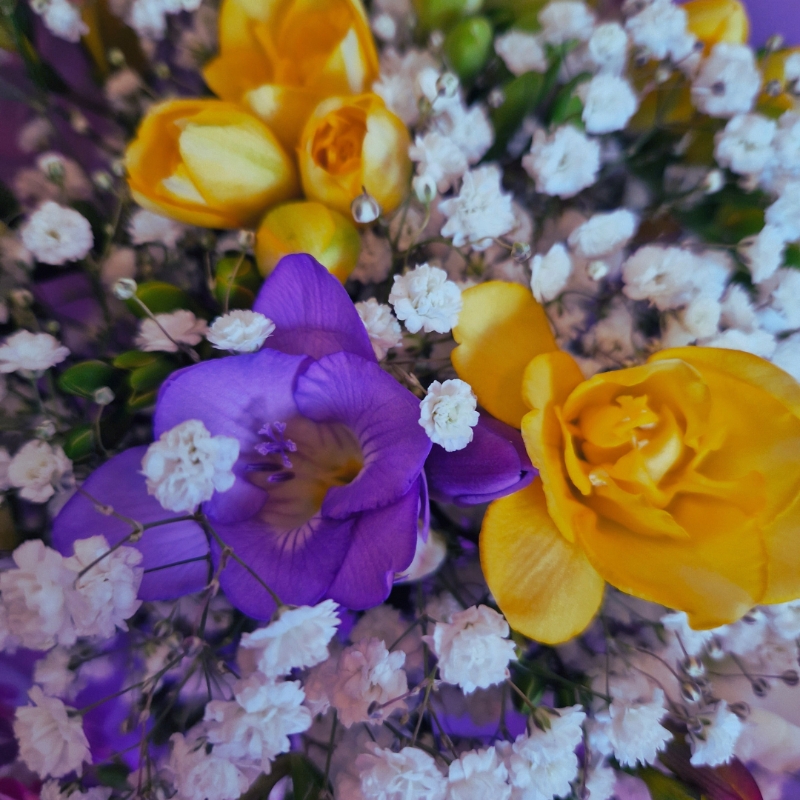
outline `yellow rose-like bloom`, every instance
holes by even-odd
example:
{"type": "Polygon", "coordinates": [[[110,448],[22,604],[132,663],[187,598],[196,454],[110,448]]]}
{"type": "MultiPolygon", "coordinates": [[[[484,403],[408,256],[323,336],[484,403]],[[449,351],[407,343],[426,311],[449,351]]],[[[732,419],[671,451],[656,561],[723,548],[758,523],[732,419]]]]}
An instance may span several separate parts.
{"type": "Polygon", "coordinates": [[[705,45],[710,46],[722,42],[741,44],[746,43],[749,35],[749,22],[745,8],[740,0],[692,0],[682,5],[688,16],[687,26],[689,31],[699,38],[705,45]]]}
{"type": "Polygon", "coordinates": [[[296,196],[299,187],[293,162],[269,129],[262,121],[233,104],[215,100],[190,99],[166,101],[155,106],[148,112],[126,154],[128,181],[134,199],[144,207],[186,223],[204,227],[237,228],[255,224],[268,206],[296,196]]]}
{"type": "Polygon", "coordinates": [[[272,209],[265,216],[257,232],[255,249],[259,269],[263,275],[269,274],[281,258],[292,253],[309,253],[341,281],[345,281],[356,265],[360,251],[360,236],[354,225],[343,215],[317,202],[311,201],[298,201],[283,204],[272,209]]]}
{"type": "Polygon", "coordinates": [[[530,343],[531,320],[541,320],[542,310],[522,287],[496,282],[467,289],[455,337],[460,344],[452,358],[459,376],[470,381],[480,403],[492,414],[510,420],[513,384],[528,410],[520,422],[526,448],[542,480],[489,506],[481,534],[481,558],[488,585],[512,627],[533,638],[552,643],[567,640],[585,628],[600,606],[605,582],[636,596],[687,612],[695,628],[709,628],[737,620],[755,604],[785,602],[800,596],[800,385],[780,369],[755,356],[737,351],[695,347],[667,350],[653,355],[645,365],[584,378],[572,356],[550,348],[551,336],[539,342],[539,350],[524,367],[509,354],[535,352],[538,343],[530,343]],[[508,389],[502,394],[486,390],[500,381],[508,389]]]}
{"type": "Polygon", "coordinates": [[[207,84],[220,98],[245,104],[269,124],[287,148],[294,149],[305,121],[314,108],[327,96],[357,94],[368,90],[379,75],[378,57],[361,0],[223,0],[219,21],[220,54],[206,65],[203,72],[207,84]]]}
{"type": "Polygon", "coordinates": [[[407,191],[411,168],[408,152],[410,141],[408,131],[400,119],[386,108],[381,98],[372,93],[358,96],[330,98],[322,102],[314,111],[303,130],[299,150],[300,171],[304,192],[308,198],[319,201],[350,216],[351,202],[365,190],[377,200],[385,213],[399,206],[407,191]]]}

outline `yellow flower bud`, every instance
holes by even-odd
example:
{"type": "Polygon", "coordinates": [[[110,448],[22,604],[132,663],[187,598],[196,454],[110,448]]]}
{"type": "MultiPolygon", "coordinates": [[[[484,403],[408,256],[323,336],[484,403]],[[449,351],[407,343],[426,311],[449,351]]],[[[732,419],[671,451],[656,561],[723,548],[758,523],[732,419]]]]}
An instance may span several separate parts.
{"type": "Polygon", "coordinates": [[[688,29],[708,47],[721,42],[741,44],[746,43],[749,33],[749,22],[744,5],[738,0],[691,0],[682,6],[688,15],[688,29]]]}
{"type": "Polygon", "coordinates": [[[204,227],[239,228],[253,225],[268,207],[298,194],[298,182],[294,164],[268,127],[256,117],[233,104],[214,100],[168,100],[153,107],[140,125],[137,135],[126,151],[126,164],[130,189],[135,200],[144,207],[186,223],[204,227]]]}
{"type": "Polygon", "coordinates": [[[246,105],[268,123],[287,149],[294,149],[307,117],[324,98],[334,95],[358,94],[368,90],[379,74],[378,57],[361,0],[285,0],[279,3],[271,0],[223,0],[219,20],[220,54],[205,66],[203,73],[207,84],[222,99],[246,105]]]}
{"type": "Polygon", "coordinates": [[[772,117],[776,118],[786,111],[796,109],[799,84],[793,75],[787,76],[785,67],[788,59],[792,56],[800,53],[800,48],[794,47],[769,53],[761,60],[760,67],[763,77],[763,85],[764,89],[758,101],[758,111],[772,117]]]}
{"type": "Polygon", "coordinates": [[[360,252],[360,237],[355,227],[345,216],[315,201],[297,201],[279,205],[268,212],[261,223],[256,235],[256,256],[259,268],[263,275],[269,274],[281,258],[291,253],[309,253],[341,281],[345,281],[355,266],[360,252]]]}
{"type": "Polygon", "coordinates": [[[381,98],[372,93],[354,97],[336,97],[325,100],[314,110],[303,131],[299,148],[300,173],[305,194],[349,216],[352,202],[364,190],[378,202],[383,212],[389,212],[398,206],[407,193],[411,167],[408,151],[410,142],[409,135],[402,121],[387,109],[381,98]]]}

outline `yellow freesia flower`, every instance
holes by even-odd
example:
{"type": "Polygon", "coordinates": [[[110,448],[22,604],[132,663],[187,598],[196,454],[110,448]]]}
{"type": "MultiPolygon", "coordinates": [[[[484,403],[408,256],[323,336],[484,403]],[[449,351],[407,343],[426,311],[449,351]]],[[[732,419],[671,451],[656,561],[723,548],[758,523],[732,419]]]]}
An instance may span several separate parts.
{"type": "Polygon", "coordinates": [[[749,35],[749,22],[746,10],[741,0],[691,0],[682,6],[688,15],[687,28],[708,47],[721,42],[740,44],[746,43],[749,35]]]}
{"type": "Polygon", "coordinates": [[[223,0],[219,20],[220,54],[202,70],[207,84],[222,99],[245,104],[269,124],[286,147],[294,150],[305,121],[316,106],[327,96],[357,94],[368,90],[379,75],[378,57],[361,0],[223,0]]]}
{"type": "Polygon", "coordinates": [[[141,124],[134,140],[128,147],[125,158],[129,185],[134,199],[144,207],[186,223],[204,227],[237,228],[255,224],[268,206],[297,195],[299,189],[295,165],[270,130],[261,120],[233,104],[215,100],[186,99],[165,101],[151,108],[141,124]]]}
{"type": "Polygon", "coordinates": [[[789,57],[800,53],[800,48],[794,48],[784,49],[769,53],[762,59],[759,65],[763,76],[763,85],[765,89],[759,98],[757,110],[765,114],[776,118],[786,111],[796,109],[797,105],[797,86],[792,76],[792,81],[787,80],[785,66],[789,57]]]}
{"type": "Polygon", "coordinates": [[[377,200],[384,212],[389,212],[398,206],[407,192],[411,169],[408,151],[410,140],[407,129],[400,119],[387,109],[382,99],[373,93],[358,96],[328,98],[317,107],[305,125],[299,147],[299,163],[303,188],[307,198],[319,201],[349,216],[351,203],[364,189],[377,200]]]}
{"type": "Polygon", "coordinates": [[[606,581],[627,593],[686,612],[695,628],[709,628],[737,620],[755,604],[785,602],[800,596],[800,386],[788,374],[758,357],[738,351],[693,347],[661,351],[640,366],[597,375],[585,381],[573,357],[556,349],[541,308],[523,286],[492,281],[467,290],[455,337],[454,366],[489,413],[521,427],[528,454],[542,477],[528,488],[490,504],[481,533],[481,560],[488,585],[512,627],[535,639],[556,644],[581,632],[599,609],[606,581]]]}
{"type": "Polygon", "coordinates": [[[360,251],[361,241],[356,226],[343,215],[317,202],[311,201],[294,201],[274,207],[265,216],[257,232],[255,249],[258,266],[263,275],[269,274],[281,258],[291,253],[306,253],[311,255],[344,283],[356,265],[360,251]]]}

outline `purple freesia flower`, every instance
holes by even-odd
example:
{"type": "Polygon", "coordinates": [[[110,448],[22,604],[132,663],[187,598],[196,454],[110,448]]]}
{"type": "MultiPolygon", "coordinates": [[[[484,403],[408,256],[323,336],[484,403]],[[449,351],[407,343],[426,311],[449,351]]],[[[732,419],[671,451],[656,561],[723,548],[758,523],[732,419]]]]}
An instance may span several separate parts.
{"type": "MultiPolygon", "coordinates": [[[[275,606],[265,584],[287,604],[311,604],[328,597],[354,610],[377,605],[387,597],[395,574],[407,568],[413,558],[419,525],[426,529],[428,508],[424,468],[432,446],[419,422],[419,400],[379,367],[363,324],[343,286],[309,255],[284,257],[265,283],[253,307],[274,321],[277,328],[260,352],[206,361],[173,374],[161,388],[153,421],[156,438],[186,420],[200,420],[212,435],[234,437],[239,443],[239,457],[233,469],[236,481],[228,491],[218,492],[201,507],[209,528],[190,520],[148,528],[136,545],[144,554],[145,575],[139,597],[165,599],[201,589],[208,582],[208,554],[216,569],[225,558],[219,582],[234,606],[256,618],[269,618],[275,606]],[[236,555],[224,556],[220,541],[236,555]]],[[[441,499],[477,503],[514,490],[534,477],[517,432],[489,423],[476,429],[475,442],[459,454],[436,453],[428,471],[441,499]]],[[[144,447],[123,452],[102,466],[84,483],[84,491],[120,514],[146,523],[169,517],[148,492],[139,468],[144,447]]],[[[87,496],[77,493],[55,519],[53,537],[56,548],[70,554],[73,541],[102,532],[112,545],[130,532],[130,526],[115,517],[102,516],[87,496]]]]}

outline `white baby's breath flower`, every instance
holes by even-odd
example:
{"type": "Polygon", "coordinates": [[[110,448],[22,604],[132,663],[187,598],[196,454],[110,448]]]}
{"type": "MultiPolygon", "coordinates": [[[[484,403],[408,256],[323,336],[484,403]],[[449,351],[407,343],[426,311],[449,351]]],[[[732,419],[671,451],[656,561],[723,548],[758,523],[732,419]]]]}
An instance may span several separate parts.
{"type": "Polygon", "coordinates": [[[800,181],[790,181],[782,190],[779,197],[766,211],[765,218],[767,225],[773,227],[788,242],[800,239],[800,181]]]}
{"type": "Polygon", "coordinates": [[[305,695],[299,683],[291,681],[276,682],[257,672],[234,684],[234,701],[213,700],[207,704],[205,712],[205,725],[209,741],[214,745],[214,754],[222,757],[243,768],[253,766],[268,775],[271,770],[271,762],[281,753],[288,752],[291,746],[289,736],[307,731],[312,722],[311,712],[303,705],[305,695]]]}
{"type": "Polygon", "coordinates": [[[598,142],[590,138],[573,126],[564,124],[549,136],[540,128],[534,135],[530,153],[523,157],[522,165],[528,174],[535,180],[537,191],[545,194],[567,198],[572,197],[595,182],[600,166],[600,147],[598,142]]]}
{"type": "Polygon", "coordinates": [[[540,302],[549,302],[559,295],[567,285],[573,268],[572,259],[563,244],[555,243],[546,255],[538,254],[531,260],[531,288],[535,298],[540,302]]]}
{"type": "Polygon", "coordinates": [[[74,555],[65,561],[66,566],[79,573],[97,561],[95,565],[75,581],[74,591],[69,593],[67,601],[78,636],[99,636],[110,639],[116,629],[127,630],[126,620],[133,616],[142,604],[136,597],[144,573],[140,566],[143,554],[133,547],[122,546],[109,553],[109,545],[104,536],[95,536],[74,542],[74,555]]]}
{"type": "Polygon", "coordinates": [[[20,330],[8,337],[0,349],[0,373],[8,373],[23,370],[38,372],[48,369],[64,361],[70,353],[69,349],[65,347],[52,335],[45,333],[32,333],[26,330],[20,330]]]}
{"type": "Polygon", "coordinates": [[[739,245],[738,250],[749,269],[754,283],[759,284],[772,277],[783,264],[786,242],[783,231],[779,228],[768,224],[756,235],[743,240],[739,245]]]}
{"type": "Polygon", "coordinates": [[[177,512],[191,512],[201,503],[210,499],[215,491],[224,492],[231,488],[235,480],[232,468],[238,458],[239,444],[237,439],[225,436],[212,436],[200,420],[187,420],[161,435],[160,439],[149,446],[142,460],[142,471],[146,478],[148,493],[155,496],[164,508],[177,512]]]}
{"type": "Polygon", "coordinates": [[[342,651],[338,657],[334,682],[329,688],[331,705],[335,707],[343,726],[348,727],[359,722],[379,724],[395,711],[407,709],[403,697],[408,691],[407,678],[402,668],[405,661],[405,653],[401,651],[388,651],[383,641],[372,638],[364,640],[342,651]],[[370,714],[370,706],[377,706],[370,714]]]}
{"type": "Polygon", "coordinates": [[[469,384],[459,379],[450,379],[443,382],[433,381],[420,406],[420,418],[419,422],[432,442],[441,446],[448,452],[460,450],[466,447],[473,439],[473,429],[478,423],[477,400],[469,384]]]}
{"type": "Polygon", "coordinates": [[[409,149],[409,155],[412,161],[416,163],[418,176],[424,176],[430,178],[436,185],[439,192],[445,192],[459,180],[468,170],[469,164],[466,156],[451,137],[434,130],[421,135],[418,134],[413,145],[409,149]]]}
{"type": "Polygon", "coordinates": [[[239,646],[257,651],[258,669],[268,677],[287,675],[294,668],[312,667],[328,658],[328,646],[341,622],[335,611],[339,608],[333,600],[326,600],[315,606],[303,606],[292,609],[283,609],[277,619],[267,626],[243,635],[239,646]]]}
{"type": "Polygon", "coordinates": [[[645,3],[639,12],[627,20],[626,28],[634,44],[643,49],[653,58],[660,61],[670,58],[673,62],[679,64],[693,52],[696,39],[687,29],[688,18],[685,10],[671,0],[654,0],[653,2],[645,3]]]}
{"type": "Polygon", "coordinates": [[[56,644],[70,645],[75,642],[76,636],[67,605],[67,596],[75,579],[75,573],[68,568],[62,555],[47,547],[39,540],[30,540],[17,547],[12,556],[16,567],[0,572],[0,592],[6,613],[5,623],[10,633],[29,649],[46,650],[56,644]]]}
{"type": "Polygon", "coordinates": [[[399,346],[402,342],[402,332],[397,319],[392,315],[390,306],[378,303],[375,298],[369,298],[368,300],[356,303],[356,309],[367,330],[375,355],[378,360],[384,359],[389,350],[399,346]]]}
{"type": "Polygon", "coordinates": [[[693,735],[691,743],[692,749],[691,764],[695,766],[707,766],[714,767],[728,762],[733,758],[735,746],[743,728],[743,723],[737,715],[730,711],[726,702],[722,699],[718,704],[712,716],[704,726],[701,735],[693,735]]]}
{"type": "Polygon", "coordinates": [[[208,327],[206,321],[198,318],[189,310],[180,309],[170,313],[156,314],[154,318],[147,317],[141,320],[138,334],[135,339],[137,347],[147,352],[161,351],[166,352],[178,352],[181,344],[192,346],[197,345],[207,333],[208,327]]]}
{"type": "MultiPolygon", "coordinates": [[[[81,37],[89,32],[89,28],[82,19],[78,8],[65,0],[49,0],[44,6],[41,15],[44,22],[49,31],[59,38],[69,42],[75,43],[79,42],[81,37]]],[[[36,9],[36,4],[31,4],[32,8],[36,9]]]]}
{"type": "Polygon", "coordinates": [[[208,339],[216,349],[229,350],[237,352],[248,353],[258,351],[275,329],[275,324],[268,318],[262,314],[249,310],[234,310],[214,320],[206,335],[208,339]]]}
{"type": "Polygon", "coordinates": [[[627,79],[610,74],[600,73],[579,88],[579,94],[584,103],[582,118],[589,134],[603,134],[621,130],[626,126],[638,108],[638,98],[627,79]]]}
{"type": "Polygon", "coordinates": [[[672,738],[672,734],[660,724],[667,712],[664,703],[665,697],[662,689],[654,689],[651,700],[636,702],[625,699],[615,698],[607,710],[599,712],[596,716],[598,726],[593,733],[601,751],[616,758],[624,766],[634,767],[640,763],[646,765],[654,762],[658,753],[672,738]]]}
{"type": "Polygon", "coordinates": [[[139,245],[151,243],[162,244],[171,250],[187,231],[185,226],[169,218],[144,209],[140,209],[134,213],[129,222],[127,228],[131,241],[135,245],[139,245]]]}
{"type": "Polygon", "coordinates": [[[445,800],[447,788],[447,781],[437,768],[436,763],[432,757],[418,748],[406,747],[396,753],[370,742],[368,746],[368,752],[357,756],[356,763],[361,779],[361,792],[364,800],[409,800],[415,798],[430,800],[445,800]]]}
{"type": "Polygon", "coordinates": [[[509,781],[513,789],[513,797],[525,800],[538,800],[569,796],[570,784],[576,777],[578,770],[578,760],[574,751],[583,738],[582,725],[586,716],[580,706],[559,709],[558,715],[550,718],[550,728],[546,731],[535,729],[529,735],[521,734],[509,749],[506,759],[509,773],[509,781]]]}
{"type": "Polygon", "coordinates": [[[56,697],[65,697],[76,677],[75,671],[69,669],[70,657],[70,652],[67,648],[56,646],[50,650],[44,658],[38,660],[35,664],[33,678],[35,683],[41,686],[46,695],[56,697]]]}
{"type": "Polygon", "coordinates": [[[404,322],[408,332],[416,333],[422,330],[429,332],[447,333],[456,325],[462,306],[461,292],[455,283],[447,279],[447,274],[443,269],[423,264],[402,275],[395,275],[393,286],[388,299],[394,309],[398,319],[404,322]]]}
{"type": "Polygon", "coordinates": [[[555,0],[546,5],[544,9],[539,13],[539,21],[542,26],[542,36],[545,41],[551,44],[560,45],[572,40],[581,41],[586,41],[590,38],[594,28],[595,18],[594,14],[585,3],[574,0],[555,0]]]}
{"type": "Polygon", "coordinates": [[[757,175],[763,171],[773,157],[773,149],[772,145],[777,129],[775,122],[759,114],[740,114],[730,119],[724,130],[716,135],[715,158],[720,165],[726,167],[739,174],[746,175],[757,175]]]}
{"type": "Polygon", "coordinates": [[[84,762],[91,762],[91,755],[80,715],[69,716],[70,709],[59,699],[44,696],[41,687],[35,686],[28,693],[33,704],[17,708],[14,724],[14,733],[19,743],[21,760],[42,778],[49,776],[59,778],[76,771],[80,776],[84,762]]]}
{"type": "Polygon", "coordinates": [[[466,693],[472,693],[477,688],[484,688],[504,681],[508,674],[508,662],[515,657],[515,644],[507,638],[510,628],[503,616],[486,606],[474,606],[453,614],[450,623],[436,623],[430,642],[439,661],[439,670],[442,681],[459,685],[466,693]]]}
{"type": "Polygon", "coordinates": [[[60,205],[52,201],[46,201],[34,211],[21,230],[21,238],[24,245],[40,262],[53,265],[62,265],[68,262],[83,259],[91,249],[94,243],[93,234],[88,220],[75,210],[60,205]]]}
{"type": "Polygon", "coordinates": [[[190,742],[179,732],[170,737],[172,747],[167,769],[180,800],[235,800],[243,794],[250,785],[250,781],[230,760],[206,752],[205,742],[201,741],[190,742]]]}
{"type": "Polygon", "coordinates": [[[60,446],[53,446],[41,440],[33,440],[28,442],[15,454],[8,467],[8,480],[10,485],[18,489],[20,497],[35,503],[46,503],[54,493],[72,478],[72,464],[60,446]]]}
{"type": "Polygon", "coordinates": [[[750,112],[761,87],[761,75],[757,67],[754,54],[751,48],[745,45],[722,42],[715,45],[710,55],[702,64],[698,74],[692,85],[692,99],[697,108],[712,117],[729,117],[750,112]]]}
{"type": "Polygon", "coordinates": [[[591,59],[601,72],[614,75],[622,74],[627,59],[628,37],[624,29],[619,23],[609,22],[598,25],[595,29],[588,43],[588,53],[591,59]]]}
{"type": "Polygon", "coordinates": [[[495,38],[494,48],[507,67],[514,75],[518,76],[531,71],[544,72],[548,69],[549,64],[546,53],[539,36],[520,30],[513,29],[495,38]]]}
{"type": "Polygon", "coordinates": [[[589,259],[597,259],[606,257],[617,252],[625,246],[635,234],[638,224],[637,216],[632,212],[626,209],[620,209],[612,212],[602,212],[594,215],[589,220],[578,227],[570,234],[568,241],[569,245],[578,256],[589,259]]]}
{"type": "Polygon", "coordinates": [[[500,168],[495,164],[487,164],[465,173],[458,196],[442,201],[439,205],[439,210],[448,218],[441,230],[442,237],[452,238],[455,247],[470,245],[477,250],[486,250],[492,243],[493,239],[505,235],[515,227],[516,221],[513,211],[511,195],[502,191],[500,168]]]}
{"type": "Polygon", "coordinates": [[[508,782],[508,770],[493,746],[485,750],[466,752],[450,763],[448,777],[448,800],[485,800],[490,797],[494,800],[509,800],[512,790],[508,782]]]}

